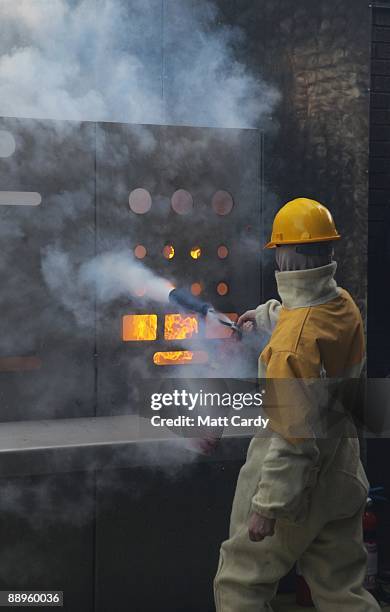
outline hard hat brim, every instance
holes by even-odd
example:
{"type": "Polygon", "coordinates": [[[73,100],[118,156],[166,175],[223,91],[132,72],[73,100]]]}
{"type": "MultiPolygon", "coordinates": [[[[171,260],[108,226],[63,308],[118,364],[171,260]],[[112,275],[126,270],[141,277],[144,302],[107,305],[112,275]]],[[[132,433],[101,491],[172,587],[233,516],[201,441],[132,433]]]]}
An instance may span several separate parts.
{"type": "Polygon", "coordinates": [[[337,234],[338,235],[333,235],[328,237],[314,238],[307,239],[298,241],[296,240],[292,240],[290,241],[286,240],[278,242],[272,241],[268,242],[264,247],[264,249],[272,249],[278,246],[297,244],[305,244],[312,243],[325,242],[336,241],[341,239],[341,235],[337,234]]]}

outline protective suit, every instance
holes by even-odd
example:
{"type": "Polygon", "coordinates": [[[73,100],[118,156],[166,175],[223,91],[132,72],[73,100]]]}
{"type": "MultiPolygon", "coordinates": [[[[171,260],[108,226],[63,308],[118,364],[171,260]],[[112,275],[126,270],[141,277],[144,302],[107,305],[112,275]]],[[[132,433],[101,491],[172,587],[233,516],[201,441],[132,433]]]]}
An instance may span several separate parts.
{"type": "Polygon", "coordinates": [[[316,609],[322,612],[372,612],[381,610],[375,600],[362,586],[366,569],[366,554],[362,540],[362,518],[368,491],[368,483],[360,460],[359,443],[352,419],[342,419],[342,433],[321,437],[303,434],[302,423],[307,424],[305,409],[314,399],[306,393],[311,381],[329,378],[338,380],[359,377],[364,361],[364,334],[360,312],[349,294],[337,286],[334,277],[338,265],[334,262],[319,267],[282,271],[275,274],[282,303],[272,300],[256,309],[256,321],[259,328],[272,334],[269,342],[259,358],[259,378],[278,380],[304,381],[295,387],[292,400],[298,411],[289,418],[279,409],[284,399],[276,392],[276,405],[270,408],[271,425],[274,434],[266,438],[255,435],[249,446],[246,462],[240,472],[232,509],[229,539],[222,544],[218,569],[214,584],[216,612],[260,612],[271,609],[270,602],[276,593],[279,580],[299,561],[302,572],[310,587],[316,609]],[[274,535],[259,542],[251,542],[248,535],[248,521],[253,511],[276,522],[274,535]]]}

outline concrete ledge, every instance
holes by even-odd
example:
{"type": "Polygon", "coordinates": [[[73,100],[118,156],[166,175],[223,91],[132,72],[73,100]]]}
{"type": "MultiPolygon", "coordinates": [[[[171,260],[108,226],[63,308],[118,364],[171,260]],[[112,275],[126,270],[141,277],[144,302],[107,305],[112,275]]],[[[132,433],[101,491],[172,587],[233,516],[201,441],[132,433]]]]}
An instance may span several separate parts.
{"type": "Polygon", "coordinates": [[[16,422],[2,423],[0,429],[0,477],[76,471],[82,471],[177,463],[192,463],[198,461],[219,461],[243,459],[249,438],[227,438],[222,440],[216,452],[209,456],[204,456],[191,449],[190,441],[175,434],[166,428],[159,429],[158,435],[148,420],[133,415],[16,422]]]}

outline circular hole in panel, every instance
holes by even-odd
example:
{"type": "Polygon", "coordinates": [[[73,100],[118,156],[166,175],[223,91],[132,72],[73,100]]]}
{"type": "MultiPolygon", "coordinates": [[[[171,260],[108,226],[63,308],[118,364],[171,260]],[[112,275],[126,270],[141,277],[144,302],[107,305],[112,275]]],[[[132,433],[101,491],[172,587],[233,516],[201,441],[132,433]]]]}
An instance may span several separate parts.
{"type": "Polygon", "coordinates": [[[229,290],[229,289],[228,285],[224,282],[220,282],[217,286],[217,292],[220,296],[224,296],[228,294],[229,290]]]}
{"type": "Polygon", "coordinates": [[[197,246],[195,246],[191,248],[190,254],[192,258],[192,259],[196,260],[200,258],[202,254],[202,251],[201,247],[197,246]]]}
{"type": "Polygon", "coordinates": [[[193,283],[191,286],[191,291],[192,295],[197,296],[199,296],[202,292],[202,285],[199,283],[193,283]]]}
{"type": "Polygon", "coordinates": [[[220,259],[224,259],[228,257],[229,252],[228,248],[224,245],[220,245],[218,248],[217,252],[218,256],[220,259]]]}
{"type": "Polygon", "coordinates": [[[218,190],[214,195],[212,199],[212,207],[215,213],[222,216],[228,215],[231,211],[233,207],[234,203],[233,198],[229,192],[222,190],[218,190]]]}
{"type": "Polygon", "coordinates": [[[142,188],[137,188],[130,193],[129,200],[129,204],[130,208],[134,213],[139,214],[143,214],[147,213],[150,209],[152,205],[152,199],[150,193],[146,190],[142,188]]]}
{"type": "Polygon", "coordinates": [[[134,254],[137,259],[142,259],[146,257],[147,252],[146,248],[142,245],[137,245],[134,250],[134,254]]]}
{"type": "Polygon", "coordinates": [[[166,259],[170,260],[174,258],[175,254],[175,250],[173,245],[169,244],[167,245],[165,245],[163,249],[163,255],[166,259]]]}
{"type": "Polygon", "coordinates": [[[133,294],[137,297],[141,297],[145,296],[146,292],[146,288],[141,286],[140,286],[136,288],[135,287],[133,294]]]}
{"type": "Polygon", "coordinates": [[[183,189],[178,189],[173,195],[171,199],[171,204],[172,208],[177,214],[184,215],[191,213],[193,206],[193,199],[190,193],[183,189]]]}
{"type": "Polygon", "coordinates": [[[12,156],[15,151],[16,145],[15,140],[13,136],[9,131],[5,130],[0,130],[0,158],[6,158],[12,156]]]}

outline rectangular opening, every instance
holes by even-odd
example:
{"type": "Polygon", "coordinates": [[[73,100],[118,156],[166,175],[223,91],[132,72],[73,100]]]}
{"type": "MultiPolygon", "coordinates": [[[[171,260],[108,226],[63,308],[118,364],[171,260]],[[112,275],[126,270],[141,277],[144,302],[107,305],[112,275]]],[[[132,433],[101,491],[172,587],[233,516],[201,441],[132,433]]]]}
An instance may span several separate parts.
{"type": "Polygon", "coordinates": [[[182,340],[191,338],[198,333],[198,319],[196,315],[189,315],[187,316],[179,314],[169,314],[165,316],[164,331],[164,338],[167,340],[182,340]]]}
{"type": "Polygon", "coordinates": [[[155,365],[162,366],[187,365],[196,364],[206,364],[208,361],[208,354],[204,351],[170,351],[165,352],[156,352],[153,357],[153,361],[155,365]]]}
{"type": "Polygon", "coordinates": [[[123,317],[122,324],[122,337],[124,342],[139,341],[152,341],[157,339],[157,314],[148,314],[146,315],[127,315],[123,317]]]}

